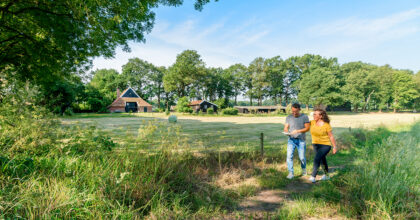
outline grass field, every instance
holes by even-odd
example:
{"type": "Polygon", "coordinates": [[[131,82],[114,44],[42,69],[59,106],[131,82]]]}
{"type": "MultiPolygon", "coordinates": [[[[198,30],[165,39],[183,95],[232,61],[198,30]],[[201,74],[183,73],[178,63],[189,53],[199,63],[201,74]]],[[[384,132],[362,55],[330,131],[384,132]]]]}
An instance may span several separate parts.
{"type": "MultiPolygon", "coordinates": [[[[205,149],[218,148],[228,149],[237,148],[242,149],[246,147],[254,148],[259,146],[260,138],[260,133],[264,133],[265,144],[269,148],[286,142],[287,137],[281,134],[283,130],[285,120],[285,116],[279,117],[275,116],[267,117],[248,117],[238,116],[214,117],[184,115],[178,114],[178,123],[176,124],[180,126],[181,135],[187,138],[192,148],[197,149],[205,149]]],[[[64,124],[69,125],[92,125],[108,132],[116,141],[123,141],[126,136],[137,136],[140,127],[154,120],[166,123],[168,117],[162,113],[137,113],[135,114],[82,114],[67,118],[62,119],[64,124]]],[[[334,133],[338,134],[351,128],[374,128],[380,126],[384,126],[391,127],[397,125],[410,124],[420,119],[420,114],[404,113],[395,114],[391,113],[353,114],[336,114],[331,116],[331,124],[334,129],[334,133]]]]}

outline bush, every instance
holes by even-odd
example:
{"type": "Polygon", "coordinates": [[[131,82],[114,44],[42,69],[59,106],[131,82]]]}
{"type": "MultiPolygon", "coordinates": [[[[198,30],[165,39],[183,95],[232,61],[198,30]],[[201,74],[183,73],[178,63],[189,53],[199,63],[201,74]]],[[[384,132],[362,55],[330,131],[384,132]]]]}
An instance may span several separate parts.
{"type": "Polygon", "coordinates": [[[176,123],[177,121],[177,116],[175,115],[171,115],[170,117],[169,115],[168,121],[171,123],[176,123]]]}
{"type": "Polygon", "coordinates": [[[214,100],[214,104],[216,104],[217,105],[219,109],[224,109],[228,107],[228,100],[224,98],[221,98],[219,99],[215,101],[214,100]]]}
{"type": "Polygon", "coordinates": [[[68,108],[64,111],[63,115],[68,116],[73,116],[74,114],[73,110],[71,109],[73,108],[68,108]]]}
{"type": "Polygon", "coordinates": [[[166,108],[165,113],[166,115],[170,115],[170,111],[167,109],[166,108]]]}
{"type": "Polygon", "coordinates": [[[238,115],[238,109],[232,108],[225,108],[227,109],[223,109],[222,112],[223,115],[238,115]]]}
{"type": "Polygon", "coordinates": [[[192,113],[193,111],[193,109],[192,108],[188,106],[189,102],[188,99],[189,101],[188,97],[182,97],[178,99],[178,102],[176,106],[176,111],[179,112],[188,113],[192,113]]]}
{"type": "Polygon", "coordinates": [[[209,108],[208,110],[207,108],[207,114],[214,114],[214,109],[213,108],[209,108]]]}

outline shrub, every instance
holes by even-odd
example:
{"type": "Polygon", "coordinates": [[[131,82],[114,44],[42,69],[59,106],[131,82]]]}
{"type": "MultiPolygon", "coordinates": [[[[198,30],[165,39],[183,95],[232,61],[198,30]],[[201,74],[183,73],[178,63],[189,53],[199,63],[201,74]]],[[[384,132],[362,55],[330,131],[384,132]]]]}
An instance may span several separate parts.
{"type": "Polygon", "coordinates": [[[73,108],[68,108],[64,111],[63,115],[70,116],[74,115],[74,113],[72,109],[73,108]]]}
{"type": "Polygon", "coordinates": [[[177,112],[190,113],[194,112],[192,108],[188,106],[189,102],[188,99],[189,101],[188,97],[182,97],[178,99],[178,104],[177,102],[176,108],[177,112]]]}
{"type": "Polygon", "coordinates": [[[224,109],[228,107],[228,100],[224,98],[221,98],[219,99],[215,101],[214,100],[214,104],[216,104],[219,108],[220,109],[224,109]]]}
{"type": "Polygon", "coordinates": [[[175,115],[171,115],[170,117],[169,115],[168,121],[171,123],[176,123],[177,121],[177,116],[175,115]]]}
{"type": "Polygon", "coordinates": [[[214,109],[213,108],[209,108],[208,110],[207,108],[207,114],[214,114],[214,109]]]}
{"type": "Polygon", "coordinates": [[[170,115],[170,111],[167,109],[166,108],[165,113],[166,115],[170,115]]]}
{"type": "Polygon", "coordinates": [[[222,112],[223,115],[238,115],[238,110],[234,108],[225,108],[227,109],[223,109],[222,112]]]}

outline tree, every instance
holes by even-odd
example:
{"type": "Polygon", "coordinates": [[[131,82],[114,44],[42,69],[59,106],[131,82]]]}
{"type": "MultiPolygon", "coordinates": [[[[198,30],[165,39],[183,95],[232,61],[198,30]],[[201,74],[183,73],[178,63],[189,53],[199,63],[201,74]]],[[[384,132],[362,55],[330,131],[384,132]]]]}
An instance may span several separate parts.
{"type": "MultiPolygon", "coordinates": [[[[64,75],[73,73],[90,64],[92,58],[98,56],[113,57],[116,46],[122,46],[124,51],[129,51],[128,41],[134,41],[141,42],[145,41],[144,33],[149,33],[153,26],[155,14],[150,9],[163,5],[176,6],[182,4],[183,0],[121,0],[117,1],[101,0],[57,0],[53,1],[45,0],[29,0],[25,1],[3,0],[0,5],[0,73],[21,80],[31,80],[37,83],[52,82],[64,75]]],[[[196,0],[195,6],[199,11],[208,0],[196,0]]]]}
{"type": "Polygon", "coordinates": [[[413,79],[413,74],[411,71],[405,70],[399,70],[394,72],[393,77],[393,95],[392,93],[393,100],[393,104],[394,112],[395,112],[400,109],[413,107],[414,101],[418,98],[420,94],[419,94],[417,89],[416,84],[413,79]]]}
{"type": "Polygon", "coordinates": [[[103,104],[108,105],[112,103],[112,101],[116,99],[116,91],[118,87],[119,89],[119,83],[120,76],[118,72],[116,70],[112,69],[100,69],[90,73],[93,75],[92,79],[89,83],[89,85],[98,90],[98,91],[102,96],[105,102],[103,104]]]}
{"type": "Polygon", "coordinates": [[[374,93],[374,99],[377,103],[380,112],[384,109],[388,109],[392,101],[393,83],[393,74],[395,70],[392,69],[389,65],[385,65],[385,66],[378,67],[373,70],[372,77],[369,78],[374,81],[378,83],[377,88],[378,91],[374,93]]]}
{"type": "Polygon", "coordinates": [[[265,64],[264,65],[266,70],[267,76],[268,85],[267,89],[268,95],[274,99],[274,104],[278,105],[276,104],[280,103],[281,105],[281,96],[283,92],[284,87],[284,80],[286,71],[286,67],[284,62],[281,58],[280,56],[278,56],[268,59],[265,60],[265,64]]]}
{"type": "Polygon", "coordinates": [[[136,93],[144,99],[147,100],[154,95],[153,91],[154,89],[152,79],[159,80],[159,76],[160,74],[158,69],[152,64],[148,62],[138,58],[129,59],[127,64],[123,65],[122,69],[121,80],[124,87],[131,86],[136,92],[136,93]]]}
{"type": "MultiPolygon", "coordinates": [[[[307,111],[309,108],[308,104],[313,102],[309,100],[310,97],[307,91],[302,91],[308,89],[311,91],[310,84],[303,83],[304,79],[310,77],[308,75],[312,74],[312,71],[320,69],[330,72],[334,75],[335,83],[337,83],[336,87],[335,87],[337,91],[328,91],[331,92],[339,93],[339,87],[342,83],[340,79],[339,72],[339,66],[336,58],[325,58],[318,55],[306,54],[301,57],[293,57],[291,65],[293,65],[291,73],[292,73],[293,82],[291,86],[293,89],[292,91],[298,95],[299,101],[306,104],[307,111]]],[[[340,99],[336,99],[334,105],[335,106],[340,105],[341,103],[340,99]]],[[[323,80],[322,78],[317,80],[323,80]]]]}
{"type": "Polygon", "coordinates": [[[187,97],[182,97],[180,98],[179,98],[176,106],[176,110],[177,112],[192,113],[193,111],[193,109],[192,108],[188,106],[189,102],[189,98],[187,97]]]}
{"type": "MultiPolygon", "coordinates": [[[[420,71],[418,71],[413,77],[413,79],[416,84],[416,86],[418,94],[420,94],[420,71]]],[[[420,95],[415,99],[414,104],[414,109],[416,110],[420,109],[420,95]]]]}
{"type": "Polygon", "coordinates": [[[298,95],[298,99],[303,102],[307,104],[311,104],[315,106],[319,105],[332,106],[336,106],[341,104],[341,96],[338,90],[338,80],[334,72],[325,68],[319,67],[313,67],[310,73],[306,73],[302,75],[302,78],[300,83],[301,87],[300,93],[298,95]]]}
{"type": "Polygon", "coordinates": [[[153,94],[157,97],[158,101],[158,106],[160,109],[161,105],[161,96],[163,92],[164,94],[163,81],[163,77],[167,70],[164,66],[162,66],[160,67],[154,68],[154,72],[153,70],[148,76],[148,80],[149,79],[152,85],[153,94]]]}
{"type": "Polygon", "coordinates": [[[298,92],[296,90],[295,82],[300,79],[301,72],[297,65],[298,60],[299,62],[299,57],[296,56],[288,58],[285,62],[286,68],[285,78],[284,76],[283,85],[283,92],[282,92],[287,106],[287,103],[288,105],[290,99],[294,97],[296,97],[298,92]]]}
{"type": "Polygon", "coordinates": [[[181,54],[177,55],[176,61],[174,65],[169,68],[168,72],[163,79],[165,91],[169,92],[174,91],[177,93],[178,97],[182,97],[189,93],[191,86],[201,79],[205,74],[205,63],[201,59],[200,55],[194,50],[184,50],[181,54]]]}
{"type": "Polygon", "coordinates": [[[265,96],[266,96],[267,92],[267,88],[268,84],[267,79],[267,75],[265,67],[265,62],[264,58],[260,57],[258,57],[251,62],[248,69],[249,69],[251,75],[252,81],[252,90],[253,90],[252,94],[256,96],[258,99],[258,105],[262,106],[262,101],[265,96]]]}
{"type": "Polygon", "coordinates": [[[233,95],[235,98],[234,105],[237,105],[237,96],[240,95],[245,88],[245,76],[247,71],[247,67],[241,64],[235,64],[226,69],[225,71],[230,75],[232,80],[230,81],[232,89],[233,89],[233,95]]]}
{"type": "Polygon", "coordinates": [[[378,92],[379,88],[379,82],[375,80],[375,73],[374,71],[376,67],[372,65],[359,62],[354,62],[343,65],[343,70],[347,76],[345,85],[343,88],[346,98],[350,101],[353,106],[354,111],[358,110],[359,106],[362,106],[362,111],[366,111],[366,109],[369,104],[374,93],[378,92]]]}

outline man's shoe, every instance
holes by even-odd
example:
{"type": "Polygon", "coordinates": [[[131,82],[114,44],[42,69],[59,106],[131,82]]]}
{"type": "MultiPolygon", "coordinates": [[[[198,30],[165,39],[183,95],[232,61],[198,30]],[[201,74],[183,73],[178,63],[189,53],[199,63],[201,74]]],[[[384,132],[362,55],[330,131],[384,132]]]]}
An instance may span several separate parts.
{"type": "Polygon", "coordinates": [[[307,173],[306,169],[302,169],[302,176],[306,176],[307,174],[307,173]]]}
{"type": "Polygon", "coordinates": [[[324,180],[328,180],[331,178],[329,176],[325,175],[324,174],[321,178],[321,180],[326,181],[324,180]]]}
{"type": "Polygon", "coordinates": [[[313,183],[317,182],[316,181],[315,177],[311,176],[309,179],[309,181],[311,181],[313,183]]]}
{"type": "Polygon", "coordinates": [[[288,173],[290,174],[286,177],[289,179],[293,179],[294,175],[293,173],[288,173]]]}

